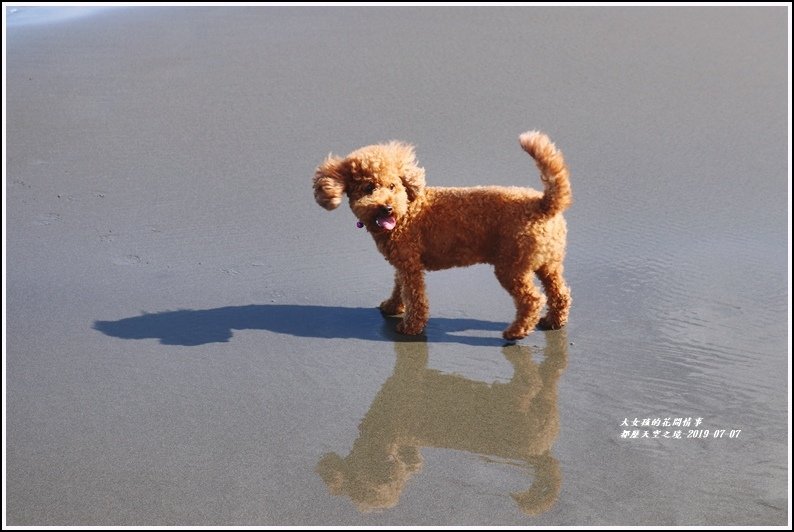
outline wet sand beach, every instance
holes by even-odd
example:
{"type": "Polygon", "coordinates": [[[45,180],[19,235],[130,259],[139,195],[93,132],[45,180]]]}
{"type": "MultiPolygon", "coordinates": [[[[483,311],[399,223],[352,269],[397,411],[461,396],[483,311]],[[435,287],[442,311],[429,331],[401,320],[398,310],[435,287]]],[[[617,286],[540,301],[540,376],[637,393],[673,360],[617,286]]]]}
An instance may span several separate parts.
{"type": "Polygon", "coordinates": [[[789,220],[786,7],[651,8],[115,7],[64,20],[37,20],[32,7],[6,13],[6,496],[7,525],[520,525],[786,525],[789,520],[789,220]],[[428,274],[431,318],[423,338],[401,337],[375,307],[391,292],[392,271],[345,205],[329,214],[315,203],[310,184],[315,168],[330,151],[341,156],[363,145],[395,139],[413,143],[431,186],[542,185],[534,164],[518,144],[518,134],[530,129],[546,131],[566,155],[573,189],[566,273],[574,298],[569,326],[505,345],[500,334],[514,315],[512,302],[487,265],[428,274]]]}

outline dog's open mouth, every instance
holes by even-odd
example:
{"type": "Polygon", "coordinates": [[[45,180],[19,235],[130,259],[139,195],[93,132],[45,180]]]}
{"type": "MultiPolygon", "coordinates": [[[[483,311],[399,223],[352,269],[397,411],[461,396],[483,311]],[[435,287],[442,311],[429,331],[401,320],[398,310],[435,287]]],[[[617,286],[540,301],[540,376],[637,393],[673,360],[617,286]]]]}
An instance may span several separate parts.
{"type": "Polygon", "coordinates": [[[381,216],[376,219],[375,222],[377,226],[387,231],[391,231],[396,225],[396,220],[393,215],[389,215],[385,216],[381,216]]]}

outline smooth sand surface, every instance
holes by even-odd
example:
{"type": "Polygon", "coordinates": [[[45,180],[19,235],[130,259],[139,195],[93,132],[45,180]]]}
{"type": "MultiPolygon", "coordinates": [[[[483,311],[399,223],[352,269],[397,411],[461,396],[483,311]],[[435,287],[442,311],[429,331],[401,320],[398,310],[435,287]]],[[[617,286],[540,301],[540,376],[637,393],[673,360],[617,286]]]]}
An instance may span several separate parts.
{"type": "Polygon", "coordinates": [[[7,31],[7,200],[6,519],[13,525],[785,525],[788,507],[787,52],[787,8],[148,8],[113,9],[47,24],[9,13],[7,31]],[[345,205],[330,214],[313,203],[313,169],[330,152],[345,154],[362,145],[395,138],[414,143],[431,185],[541,185],[535,168],[516,140],[527,129],[545,130],[563,150],[571,168],[575,203],[567,214],[570,236],[566,268],[574,299],[569,327],[503,347],[499,333],[513,317],[512,302],[485,265],[429,274],[431,318],[425,339],[406,342],[374,308],[391,290],[392,272],[345,205]]]}

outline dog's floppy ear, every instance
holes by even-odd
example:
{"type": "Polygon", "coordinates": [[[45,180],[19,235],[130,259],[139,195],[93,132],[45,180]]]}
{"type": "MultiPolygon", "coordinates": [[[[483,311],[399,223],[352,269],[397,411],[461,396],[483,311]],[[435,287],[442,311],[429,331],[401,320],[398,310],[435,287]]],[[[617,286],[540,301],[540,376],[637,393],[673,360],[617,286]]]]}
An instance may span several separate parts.
{"type": "Polygon", "coordinates": [[[398,142],[393,142],[391,145],[397,154],[400,160],[400,177],[406,189],[409,201],[413,201],[418,197],[424,193],[425,183],[425,170],[417,164],[413,146],[398,142]]]}
{"type": "Polygon", "coordinates": [[[346,178],[342,171],[341,164],[343,159],[329,155],[323,163],[316,169],[313,184],[315,200],[319,205],[328,210],[332,210],[339,206],[342,200],[342,196],[345,192],[346,178]]]}
{"type": "Polygon", "coordinates": [[[403,183],[406,188],[409,201],[413,201],[418,197],[423,194],[425,186],[425,173],[423,168],[417,166],[413,166],[403,171],[402,178],[403,183]]]}

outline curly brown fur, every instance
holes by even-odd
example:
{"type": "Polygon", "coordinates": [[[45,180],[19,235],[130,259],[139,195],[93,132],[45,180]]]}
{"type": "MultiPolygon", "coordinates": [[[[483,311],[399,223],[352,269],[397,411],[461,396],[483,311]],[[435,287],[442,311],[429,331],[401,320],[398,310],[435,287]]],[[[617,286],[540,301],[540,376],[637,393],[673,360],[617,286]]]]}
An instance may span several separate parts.
{"type": "Polygon", "coordinates": [[[513,297],[517,309],[515,320],[502,334],[509,341],[523,338],[539,324],[543,328],[558,329],[566,324],[571,301],[570,290],[562,277],[567,228],[562,213],[572,202],[568,170],[562,154],[545,134],[533,130],[519,136],[520,144],[535,160],[544,184],[544,192],[518,187],[481,187],[459,188],[425,186],[424,169],[419,166],[412,146],[399,142],[367,146],[354,151],[344,158],[329,156],[316,170],[313,184],[316,203],[329,210],[339,207],[344,193],[348,196],[351,209],[372,235],[379,250],[395,268],[395,283],[391,296],[380,305],[382,312],[389,315],[405,314],[397,328],[399,332],[410,335],[420,335],[430,317],[423,272],[482,263],[493,264],[498,281],[513,297]],[[548,299],[548,310],[544,318],[540,316],[547,299],[533,283],[533,273],[539,278],[548,299]]]}

